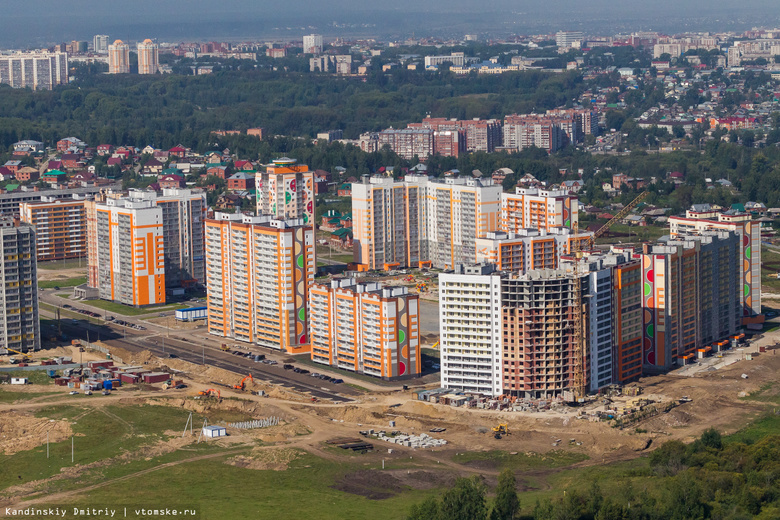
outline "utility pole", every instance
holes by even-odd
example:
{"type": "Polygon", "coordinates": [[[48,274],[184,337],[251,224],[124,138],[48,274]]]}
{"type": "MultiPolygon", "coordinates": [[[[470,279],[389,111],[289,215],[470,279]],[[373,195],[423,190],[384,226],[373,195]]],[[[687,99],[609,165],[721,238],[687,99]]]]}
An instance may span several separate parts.
{"type": "Polygon", "coordinates": [[[72,437],[72,463],[74,463],[74,437],[72,437]]]}

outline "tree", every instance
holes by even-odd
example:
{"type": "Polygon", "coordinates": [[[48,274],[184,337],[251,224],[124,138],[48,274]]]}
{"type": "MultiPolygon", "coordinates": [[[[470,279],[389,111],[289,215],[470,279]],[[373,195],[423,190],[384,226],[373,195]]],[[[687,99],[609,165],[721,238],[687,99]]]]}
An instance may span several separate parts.
{"type": "Polygon", "coordinates": [[[704,446],[718,450],[722,449],[723,446],[720,432],[713,428],[709,428],[709,429],[703,432],[700,439],[704,446]]]}
{"type": "Polygon", "coordinates": [[[441,499],[441,503],[439,507],[440,513],[440,518],[448,520],[485,520],[487,516],[487,512],[485,500],[486,487],[478,475],[468,478],[458,478],[454,487],[444,492],[441,499]]]}
{"type": "Polygon", "coordinates": [[[494,506],[490,516],[490,520],[511,520],[515,518],[520,508],[519,500],[516,489],[516,481],[514,473],[508,469],[504,469],[499,476],[494,506]]]}
{"type": "Polygon", "coordinates": [[[432,497],[419,504],[413,505],[407,518],[407,520],[437,520],[440,516],[440,511],[439,504],[435,497],[432,497]]]}

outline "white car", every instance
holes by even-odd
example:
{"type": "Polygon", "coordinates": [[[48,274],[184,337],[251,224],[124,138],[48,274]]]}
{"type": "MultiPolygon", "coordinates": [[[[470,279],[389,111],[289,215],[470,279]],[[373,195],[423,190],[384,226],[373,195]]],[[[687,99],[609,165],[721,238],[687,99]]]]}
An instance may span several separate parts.
{"type": "Polygon", "coordinates": [[[80,393],[77,391],[72,391],[68,393],[71,395],[76,395],[80,393]]]}

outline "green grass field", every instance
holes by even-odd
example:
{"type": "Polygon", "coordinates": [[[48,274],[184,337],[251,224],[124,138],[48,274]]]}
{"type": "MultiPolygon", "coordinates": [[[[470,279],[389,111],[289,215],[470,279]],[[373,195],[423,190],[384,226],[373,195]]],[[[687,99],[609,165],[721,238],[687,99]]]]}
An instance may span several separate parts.
{"type": "Polygon", "coordinates": [[[116,314],[120,314],[128,316],[136,316],[153,313],[157,313],[187,308],[187,305],[177,303],[160,306],[151,307],[137,308],[118,303],[105,300],[91,300],[82,302],[83,304],[116,314]]]}
{"type": "Polygon", "coordinates": [[[77,277],[59,280],[38,281],[38,285],[40,289],[52,289],[56,287],[74,287],[83,284],[87,282],[87,277],[77,277]]]}
{"type": "Polygon", "coordinates": [[[780,291],[780,279],[768,276],[780,272],[780,254],[762,245],[761,257],[762,261],[761,274],[761,280],[762,286],[770,288],[776,291],[780,291]]]}

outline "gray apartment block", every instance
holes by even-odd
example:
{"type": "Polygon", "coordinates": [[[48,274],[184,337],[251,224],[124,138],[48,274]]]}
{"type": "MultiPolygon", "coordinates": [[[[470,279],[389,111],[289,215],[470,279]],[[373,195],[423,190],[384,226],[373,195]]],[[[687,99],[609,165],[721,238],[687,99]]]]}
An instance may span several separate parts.
{"type": "Polygon", "coordinates": [[[0,275],[0,346],[20,351],[37,350],[41,347],[40,334],[38,300],[36,241],[34,227],[24,224],[16,227],[11,219],[0,219],[0,248],[3,256],[2,269],[0,275]]]}

